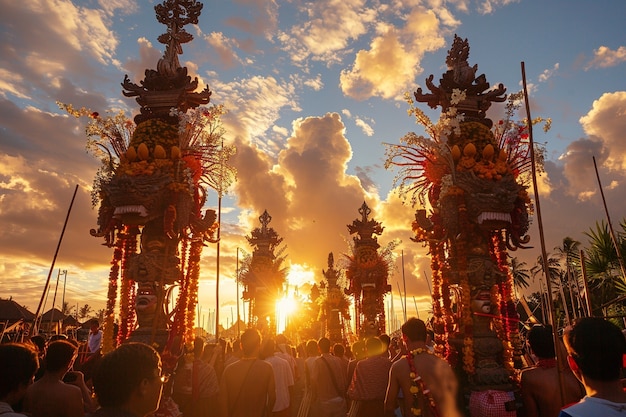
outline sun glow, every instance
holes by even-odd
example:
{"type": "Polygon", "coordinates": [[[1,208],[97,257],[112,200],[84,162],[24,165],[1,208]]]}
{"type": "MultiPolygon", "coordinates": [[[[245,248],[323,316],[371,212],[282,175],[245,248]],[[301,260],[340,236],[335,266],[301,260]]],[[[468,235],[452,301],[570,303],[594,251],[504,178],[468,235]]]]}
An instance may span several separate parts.
{"type": "Polygon", "coordinates": [[[289,269],[287,277],[287,281],[290,285],[298,287],[302,285],[307,283],[311,284],[315,283],[315,272],[309,268],[305,265],[296,264],[292,264],[289,269]]]}
{"type": "Polygon", "coordinates": [[[298,306],[298,302],[293,295],[289,297],[284,297],[276,301],[276,319],[278,327],[277,329],[277,333],[282,333],[288,325],[289,318],[292,317],[297,310],[298,306]]]}

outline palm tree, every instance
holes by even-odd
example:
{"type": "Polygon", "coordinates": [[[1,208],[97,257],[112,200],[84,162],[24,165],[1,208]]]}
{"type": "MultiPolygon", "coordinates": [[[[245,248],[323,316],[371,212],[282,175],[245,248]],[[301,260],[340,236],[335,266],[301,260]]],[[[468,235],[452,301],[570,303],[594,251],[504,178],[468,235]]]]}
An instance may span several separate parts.
{"type": "Polygon", "coordinates": [[[582,304],[580,298],[580,290],[581,286],[579,282],[580,258],[579,250],[580,242],[570,237],[565,237],[562,242],[562,246],[558,246],[554,248],[561,262],[565,264],[565,269],[563,279],[568,290],[572,309],[572,315],[576,318],[582,315],[582,304]],[[574,299],[574,291],[576,294],[576,298],[577,304],[574,299]],[[576,314],[578,309],[579,315],[576,314]]]}
{"type": "MultiPolygon", "coordinates": [[[[563,281],[565,273],[562,268],[558,257],[548,254],[547,264],[548,270],[546,275],[544,267],[543,257],[540,255],[537,259],[536,265],[530,269],[534,279],[537,275],[544,274],[550,281],[552,305],[549,307],[554,310],[558,321],[558,312],[562,309],[565,314],[565,320],[570,324],[570,318],[565,297],[563,291],[563,281]]],[[[554,327],[557,328],[557,324],[552,323],[554,327]]]]}
{"type": "MultiPolygon", "coordinates": [[[[600,223],[596,222],[595,229],[592,228],[584,234],[590,239],[589,246],[585,251],[585,265],[591,293],[591,302],[596,308],[605,307],[614,300],[626,294],[626,278],[622,276],[620,262],[607,222],[601,221],[600,223]]],[[[626,249],[626,218],[620,224],[622,232],[616,236],[622,254],[626,249]]]]}
{"type": "Polygon", "coordinates": [[[513,278],[514,287],[517,289],[518,287],[527,288],[530,286],[529,280],[530,278],[530,271],[527,266],[526,262],[519,261],[517,257],[510,257],[510,263],[511,271],[513,278]]]}
{"type": "Polygon", "coordinates": [[[84,319],[88,317],[91,313],[93,310],[93,308],[87,304],[84,305],[84,306],[79,309],[78,314],[80,319],[84,319]]]}

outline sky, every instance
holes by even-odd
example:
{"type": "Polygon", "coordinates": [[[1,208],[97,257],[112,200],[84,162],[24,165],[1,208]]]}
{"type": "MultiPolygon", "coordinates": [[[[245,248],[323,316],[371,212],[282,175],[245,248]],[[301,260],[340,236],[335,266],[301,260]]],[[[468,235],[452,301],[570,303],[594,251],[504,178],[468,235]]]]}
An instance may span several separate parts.
{"type": "MultiPolygon", "coordinates": [[[[432,73],[436,82],[446,70],[445,59],[455,34],[470,41],[469,60],[492,86],[502,82],[509,93],[521,91],[521,65],[524,61],[532,117],[552,118],[551,131],[534,130],[534,141],[546,145],[545,173],[539,178],[539,198],[546,251],[551,252],[569,236],[587,245],[586,231],[607,218],[593,164],[595,156],[611,221],[616,226],[626,215],[623,198],[626,193],[626,27],[623,1],[541,0],[224,0],[205,2],[198,23],[185,28],[195,39],[185,45],[179,62],[212,91],[211,103],[225,105],[226,142],[238,148],[233,164],[238,170],[238,180],[223,200],[219,279],[220,321],[224,326],[233,321],[237,294],[235,281],[238,248],[251,254],[247,239],[265,209],[272,217],[271,226],[283,237],[290,284],[305,293],[312,282],[320,281],[330,252],[339,264],[349,250],[348,224],[359,218],[358,208],[366,201],[374,218],[385,226],[379,241],[383,246],[399,238],[396,267],[389,279],[399,310],[399,289],[406,287],[408,315],[425,314],[429,308],[429,260],[426,249],[410,240],[415,210],[394,191],[394,171],[384,169],[385,143],[396,143],[408,132],[424,133],[410,116],[404,94],[425,86],[425,80],[432,73]]],[[[97,222],[97,207],[92,206],[90,192],[99,162],[86,152],[85,122],[70,117],[57,107],[56,100],[100,112],[123,110],[131,117],[139,108],[132,98],[123,98],[121,84],[126,74],[137,84],[147,69],[155,69],[164,47],[156,39],[166,28],[155,19],[154,0],[0,0],[0,289],[0,298],[12,298],[35,312],[49,275],[52,289],[45,306],[50,309],[58,277],[57,308],[61,301],[103,309],[112,250],[88,233],[97,222]],[[74,190],[79,187],[57,254],[57,247],[74,190]]],[[[216,244],[203,251],[199,299],[202,317],[216,308],[216,244]]],[[[531,268],[542,251],[536,214],[529,232],[533,248],[511,253],[531,268]]],[[[503,115],[503,106],[494,103],[488,115],[495,121],[503,115]]],[[[419,106],[435,122],[440,114],[420,102],[419,106]]],[[[209,192],[207,207],[218,208],[217,194],[209,192]]]]}

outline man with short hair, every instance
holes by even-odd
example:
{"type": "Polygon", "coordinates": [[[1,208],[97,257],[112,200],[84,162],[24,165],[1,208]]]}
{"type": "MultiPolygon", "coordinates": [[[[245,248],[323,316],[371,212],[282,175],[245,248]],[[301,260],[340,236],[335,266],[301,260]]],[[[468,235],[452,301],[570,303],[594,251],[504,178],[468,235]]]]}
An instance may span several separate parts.
{"type": "Polygon", "coordinates": [[[319,417],[344,417],[347,411],[346,394],[347,384],[346,379],[347,377],[341,359],[334,356],[330,353],[331,343],[328,338],[324,337],[318,340],[318,345],[320,356],[315,360],[311,377],[313,399],[317,404],[319,412],[319,417]]]}
{"type": "Polygon", "coordinates": [[[78,353],[77,347],[69,341],[60,339],[49,343],[44,361],[45,368],[43,376],[28,388],[24,402],[24,410],[34,417],[61,416],[66,417],[83,417],[86,411],[93,411],[93,405],[91,401],[91,393],[85,383],[83,374],[79,372],[70,372],[78,353]],[[71,382],[63,382],[66,375],[73,377],[71,382]]]}
{"type": "Polygon", "coordinates": [[[90,322],[90,331],[88,335],[88,346],[90,355],[101,353],[100,352],[102,341],[102,336],[103,332],[99,327],[99,321],[96,319],[92,319],[90,322]]]}
{"type": "Polygon", "coordinates": [[[270,364],[259,359],[259,353],[261,341],[261,333],[255,329],[247,329],[241,336],[241,342],[242,356],[240,360],[229,365],[224,370],[221,380],[218,400],[220,417],[261,417],[273,409],[276,399],[274,375],[270,364]]]}
{"type": "Polygon", "coordinates": [[[527,340],[531,350],[538,359],[534,367],[523,370],[521,374],[521,394],[526,417],[552,417],[557,416],[561,408],[565,405],[579,401],[584,395],[584,389],[569,368],[562,370],[565,398],[561,402],[561,377],[557,368],[556,355],[554,347],[553,335],[551,326],[536,325],[528,331],[527,340]]]}
{"type": "Polygon", "coordinates": [[[422,320],[415,318],[411,318],[401,326],[404,342],[409,353],[392,364],[389,376],[389,381],[385,401],[385,415],[394,416],[400,390],[403,394],[400,404],[405,416],[415,415],[412,409],[416,409],[424,417],[436,416],[455,417],[460,417],[456,402],[458,384],[456,376],[448,363],[430,352],[426,344],[426,326],[422,320]]]}
{"type": "Polygon", "coordinates": [[[94,390],[101,408],[91,415],[94,417],[143,417],[153,412],[159,408],[164,384],[168,381],[169,375],[162,375],[161,360],[157,351],[147,344],[136,342],[131,342],[122,345],[103,356],[100,363],[93,376],[94,390]]]}
{"type": "Polygon", "coordinates": [[[291,411],[290,407],[293,396],[294,376],[288,361],[282,358],[277,351],[276,341],[271,338],[264,340],[261,350],[261,358],[271,365],[273,370],[274,376],[276,396],[276,401],[272,410],[272,417],[289,417],[291,411]]]}
{"type": "Polygon", "coordinates": [[[37,352],[28,346],[16,343],[0,344],[0,414],[3,417],[24,417],[24,414],[16,413],[13,408],[19,404],[27,392],[27,389],[33,381],[34,377],[39,365],[37,352]]]}
{"type": "Polygon", "coordinates": [[[626,394],[623,389],[620,378],[623,367],[623,359],[626,352],[626,340],[618,327],[603,318],[591,317],[586,317],[578,320],[571,329],[566,330],[564,337],[565,346],[568,354],[568,362],[574,374],[584,385],[586,392],[586,396],[576,404],[563,408],[558,417],[590,417],[594,416],[613,417],[626,415],[626,394]]]}

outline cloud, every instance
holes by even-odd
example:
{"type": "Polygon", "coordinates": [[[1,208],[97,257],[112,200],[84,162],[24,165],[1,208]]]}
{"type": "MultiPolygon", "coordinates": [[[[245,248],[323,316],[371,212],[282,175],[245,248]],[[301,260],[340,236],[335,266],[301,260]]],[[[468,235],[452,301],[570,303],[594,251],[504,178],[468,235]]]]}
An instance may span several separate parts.
{"type": "Polygon", "coordinates": [[[374,130],[366,121],[359,117],[355,117],[355,124],[362,130],[365,135],[370,137],[374,135],[374,130]]]}
{"type": "Polygon", "coordinates": [[[558,71],[559,67],[559,63],[556,63],[553,67],[552,69],[547,69],[542,72],[542,74],[540,74],[538,78],[539,82],[545,82],[547,81],[558,71]]]}
{"type": "Polygon", "coordinates": [[[63,89],[77,81],[85,81],[84,88],[91,88],[102,82],[104,77],[99,73],[102,66],[112,64],[119,67],[115,54],[119,43],[117,35],[109,29],[110,23],[106,14],[100,10],[78,7],[69,1],[38,0],[25,2],[2,0],[0,6],[3,12],[0,16],[0,36],[4,39],[11,39],[11,42],[5,42],[0,45],[0,68],[2,72],[10,74],[20,74],[20,77],[10,77],[14,83],[11,87],[3,86],[3,94],[12,93],[19,97],[28,97],[33,100],[45,99],[58,96],[63,93],[63,89]],[[73,81],[67,80],[69,67],[72,71],[73,81]]]}
{"type": "Polygon", "coordinates": [[[605,46],[600,46],[598,49],[594,50],[594,56],[592,60],[585,65],[585,71],[594,68],[606,68],[616,66],[621,63],[626,61],[626,46],[621,46],[616,50],[612,50],[605,46]]]}
{"type": "Polygon", "coordinates": [[[272,217],[271,227],[288,242],[289,262],[302,265],[318,265],[324,262],[329,252],[334,251],[336,260],[347,250],[345,240],[348,234],[347,225],[359,216],[358,209],[366,199],[373,208],[377,203],[376,197],[365,191],[357,177],[346,174],[346,167],[352,156],[352,149],[345,135],[345,127],[338,113],[329,113],[323,116],[298,119],[293,122],[292,131],[284,148],[274,158],[256,147],[245,147],[236,155],[236,164],[240,174],[236,188],[238,200],[237,205],[247,211],[239,221],[251,228],[259,226],[258,218],[265,209],[272,217]]]}
{"type": "Polygon", "coordinates": [[[587,134],[601,139],[604,147],[608,152],[605,163],[610,170],[623,171],[626,167],[626,143],[623,136],[626,129],[626,91],[618,91],[611,93],[605,93],[598,99],[593,102],[591,110],[579,120],[584,130],[587,134]]]}
{"type": "Polygon", "coordinates": [[[278,38],[295,63],[302,63],[310,57],[314,60],[325,62],[327,65],[339,63],[350,41],[354,41],[367,32],[369,24],[374,22],[377,14],[374,9],[365,7],[366,0],[347,0],[343,1],[322,0],[307,3],[305,12],[308,19],[303,23],[295,25],[283,32],[279,33],[278,38]]]}
{"type": "Polygon", "coordinates": [[[209,61],[215,64],[219,64],[224,69],[231,69],[243,63],[242,59],[239,57],[235,51],[236,44],[233,40],[228,38],[222,32],[213,32],[207,35],[203,35],[205,40],[214,53],[209,52],[206,55],[209,61]]]}
{"type": "Polygon", "coordinates": [[[423,70],[419,64],[425,52],[437,50],[445,45],[445,41],[441,33],[440,22],[434,11],[416,8],[407,17],[404,27],[398,28],[390,25],[379,28],[382,32],[373,39],[368,50],[360,50],[356,55],[355,61],[351,68],[342,71],[340,77],[340,87],[345,95],[358,100],[364,100],[374,96],[390,99],[400,99],[407,85],[412,85],[415,79],[423,70]]]}

